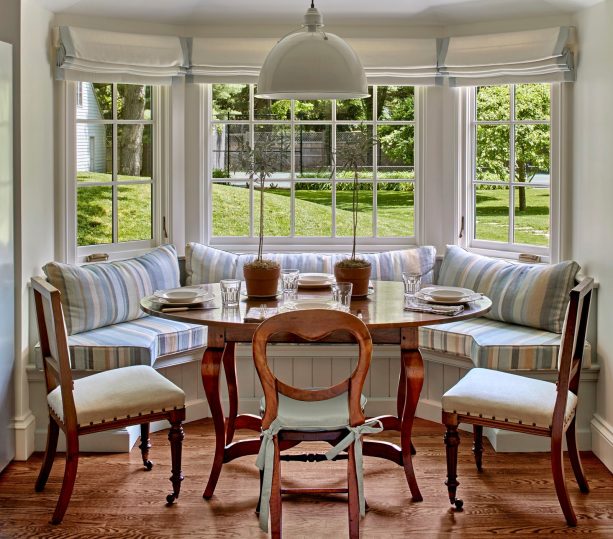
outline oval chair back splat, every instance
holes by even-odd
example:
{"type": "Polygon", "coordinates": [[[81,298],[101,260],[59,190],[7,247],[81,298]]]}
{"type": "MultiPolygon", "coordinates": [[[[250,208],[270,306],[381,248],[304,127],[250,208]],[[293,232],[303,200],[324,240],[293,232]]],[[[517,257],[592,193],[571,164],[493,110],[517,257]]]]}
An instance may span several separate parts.
{"type": "Polygon", "coordinates": [[[379,432],[381,428],[377,421],[366,421],[364,414],[365,397],[361,393],[371,360],[372,342],[367,326],[358,318],[342,311],[315,309],[282,313],[263,322],[256,330],[253,339],[253,358],[265,394],[261,404],[263,414],[261,447],[257,462],[261,470],[262,486],[259,505],[261,526],[266,532],[268,524],[268,504],[270,508],[271,533],[273,537],[281,537],[281,495],[288,493],[319,493],[348,492],[349,530],[351,538],[359,537],[359,518],[364,506],[362,491],[361,433],[379,432]],[[328,388],[309,389],[293,387],[276,378],[269,367],[267,357],[267,344],[275,335],[284,334],[284,341],[289,334],[297,337],[292,341],[314,342],[321,341],[335,332],[348,332],[359,346],[359,354],[357,364],[350,377],[328,388]],[[279,451],[296,445],[303,441],[326,441],[336,446],[325,455],[329,459],[344,457],[339,453],[346,448],[348,455],[348,488],[307,488],[281,489],[280,460],[325,460],[321,455],[297,456],[281,456],[279,451]]]}

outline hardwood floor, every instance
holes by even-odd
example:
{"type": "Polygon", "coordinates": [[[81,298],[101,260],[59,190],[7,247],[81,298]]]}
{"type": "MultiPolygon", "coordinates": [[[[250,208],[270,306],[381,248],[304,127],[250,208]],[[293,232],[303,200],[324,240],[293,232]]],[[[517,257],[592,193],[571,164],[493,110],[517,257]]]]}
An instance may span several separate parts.
{"type": "MultiPolygon", "coordinates": [[[[258,474],[253,457],[246,457],[224,466],[214,497],[207,503],[201,497],[210,466],[214,438],[210,419],[186,424],[183,460],[184,480],[179,501],[169,508],[165,504],[165,495],[170,492],[170,455],[166,431],[152,434],[151,458],[155,464],[151,472],[144,471],[137,446],[130,454],[88,454],[81,458],[74,493],[63,523],[55,527],[48,523],[56,503],[63,471],[63,453],[57,458],[45,491],[35,494],[34,485],[42,455],[37,453],[26,462],[12,463],[0,476],[0,538],[85,538],[106,537],[129,538],[263,538],[254,511],[258,493],[258,474]]],[[[459,463],[459,497],[465,501],[464,512],[454,513],[449,505],[445,485],[445,462],[442,426],[418,419],[414,427],[415,463],[417,477],[424,499],[422,503],[412,503],[402,468],[378,459],[365,457],[365,492],[370,509],[361,523],[362,537],[476,538],[494,535],[498,537],[520,537],[537,533],[552,534],[590,534],[594,537],[613,537],[613,475],[590,453],[581,454],[592,492],[586,495],[580,493],[568,465],[566,471],[570,495],[579,519],[578,528],[567,528],[556,497],[551,476],[549,454],[495,454],[486,440],[483,473],[476,472],[471,451],[472,437],[462,432],[459,463]]],[[[286,538],[348,537],[347,506],[342,495],[324,497],[288,497],[283,502],[283,530],[286,538]]],[[[329,486],[341,486],[345,480],[345,461],[331,463],[282,463],[282,471],[286,486],[310,486],[327,481],[329,486]]],[[[316,444],[309,444],[308,450],[317,449],[316,444]]]]}

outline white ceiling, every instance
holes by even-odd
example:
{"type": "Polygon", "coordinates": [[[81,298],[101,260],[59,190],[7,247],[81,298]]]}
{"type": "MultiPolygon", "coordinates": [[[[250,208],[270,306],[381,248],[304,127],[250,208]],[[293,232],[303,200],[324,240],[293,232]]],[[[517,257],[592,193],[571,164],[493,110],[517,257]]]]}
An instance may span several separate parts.
{"type": "MultiPolygon", "coordinates": [[[[569,14],[595,4],[602,0],[316,0],[315,4],[324,15],[324,22],[331,24],[405,24],[438,25],[461,24],[510,18],[525,18],[569,14]]],[[[299,25],[310,0],[37,0],[54,13],[114,18],[183,25],[200,24],[204,25],[277,24],[299,25]]]]}

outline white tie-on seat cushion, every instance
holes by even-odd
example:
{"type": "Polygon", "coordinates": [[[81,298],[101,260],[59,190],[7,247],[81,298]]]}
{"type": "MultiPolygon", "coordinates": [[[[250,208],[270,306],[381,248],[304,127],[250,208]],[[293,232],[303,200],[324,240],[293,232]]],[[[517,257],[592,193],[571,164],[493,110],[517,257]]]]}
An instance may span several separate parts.
{"type": "MultiPolygon", "coordinates": [[[[545,370],[556,371],[561,335],[556,333],[534,328],[506,323],[485,318],[479,318],[431,326],[419,327],[419,345],[422,349],[472,358],[474,366],[505,371],[524,370],[545,370]]],[[[583,365],[585,369],[590,367],[590,345],[586,342],[583,365]]]]}
{"type": "MultiPolygon", "coordinates": [[[[132,366],[99,373],[74,381],[73,395],[77,417],[77,423],[81,426],[100,423],[111,420],[137,416],[167,410],[185,408],[185,394],[182,390],[152,368],[147,366],[132,366]]],[[[63,412],[61,391],[59,386],[47,395],[48,405],[63,422],[63,412]]]]}
{"type": "MultiPolygon", "coordinates": [[[[547,428],[551,427],[554,408],[557,395],[557,386],[553,383],[488,369],[473,368],[459,382],[445,393],[442,398],[443,411],[506,421],[513,423],[547,428]]],[[[572,419],[577,403],[577,397],[569,390],[565,416],[565,424],[572,419]]]]}
{"type": "MultiPolygon", "coordinates": [[[[281,394],[278,395],[278,408],[277,421],[282,425],[284,429],[308,431],[322,431],[338,429],[349,426],[349,417],[348,396],[346,392],[336,397],[321,401],[301,401],[293,399],[281,394]]],[[[360,403],[363,411],[367,401],[365,396],[361,395],[360,403]]],[[[263,396],[260,401],[260,410],[262,414],[265,409],[265,400],[263,396]]]]}

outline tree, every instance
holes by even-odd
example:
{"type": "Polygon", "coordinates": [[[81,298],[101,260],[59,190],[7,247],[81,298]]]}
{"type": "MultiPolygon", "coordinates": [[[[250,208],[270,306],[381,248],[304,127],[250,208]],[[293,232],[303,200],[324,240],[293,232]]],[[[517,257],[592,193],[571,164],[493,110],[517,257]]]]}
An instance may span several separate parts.
{"type": "MultiPolygon", "coordinates": [[[[548,124],[516,125],[514,150],[515,158],[515,171],[510,171],[510,129],[508,125],[492,125],[478,126],[476,154],[478,173],[478,179],[499,181],[513,173],[516,183],[529,183],[539,171],[549,171],[550,132],[548,124]]],[[[515,86],[515,120],[550,120],[550,92],[548,84],[523,84],[515,86]]],[[[477,94],[477,121],[510,121],[510,95],[509,86],[479,87],[477,94]]],[[[525,187],[518,186],[518,208],[520,212],[527,209],[525,187]]]]}
{"type": "MultiPolygon", "coordinates": [[[[118,159],[118,174],[133,176],[140,176],[142,164],[143,136],[144,125],[133,124],[135,125],[123,125],[118,128],[118,139],[117,143],[118,159]]],[[[119,84],[117,88],[118,94],[118,118],[133,120],[144,120],[145,104],[145,85],[119,84]]]]}

